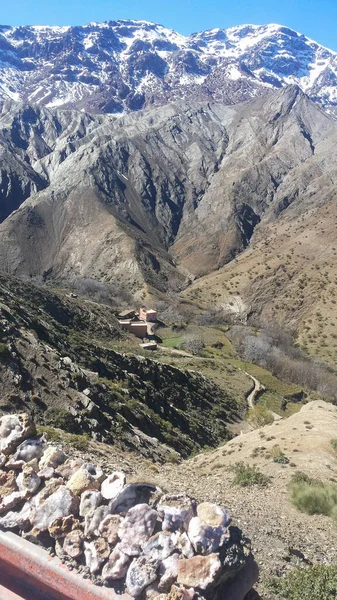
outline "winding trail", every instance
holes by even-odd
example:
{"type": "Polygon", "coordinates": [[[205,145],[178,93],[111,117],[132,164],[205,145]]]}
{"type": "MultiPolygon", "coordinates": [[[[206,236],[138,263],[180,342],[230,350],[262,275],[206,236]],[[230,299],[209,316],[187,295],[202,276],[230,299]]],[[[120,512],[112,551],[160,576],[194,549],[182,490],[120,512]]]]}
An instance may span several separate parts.
{"type": "Polygon", "coordinates": [[[245,372],[245,373],[254,383],[254,388],[247,398],[247,403],[248,401],[249,408],[254,409],[255,405],[255,399],[258,394],[262,391],[265,391],[266,389],[256,378],[249,374],[249,373],[245,372]]]}

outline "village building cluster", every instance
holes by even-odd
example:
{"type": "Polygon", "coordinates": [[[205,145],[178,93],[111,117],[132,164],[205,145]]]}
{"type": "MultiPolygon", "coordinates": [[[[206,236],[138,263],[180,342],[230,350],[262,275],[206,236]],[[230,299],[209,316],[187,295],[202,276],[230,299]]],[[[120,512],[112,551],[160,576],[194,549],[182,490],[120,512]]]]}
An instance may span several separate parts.
{"type": "Polygon", "coordinates": [[[125,310],[119,313],[118,317],[119,323],[122,327],[122,328],[136,336],[138,338],[142,339],[141,347],[148,349],[157,349],[157,344],[155,340],[154,326],[157,322],[157,314],[156,310],[143,307],[138,312],[132,309],[125,310]]]}

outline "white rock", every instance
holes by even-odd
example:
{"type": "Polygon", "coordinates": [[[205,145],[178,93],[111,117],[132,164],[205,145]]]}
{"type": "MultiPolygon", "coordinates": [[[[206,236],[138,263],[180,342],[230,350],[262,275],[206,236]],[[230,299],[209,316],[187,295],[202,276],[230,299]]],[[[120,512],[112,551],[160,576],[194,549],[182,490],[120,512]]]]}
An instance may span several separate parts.
{"type": "Polygon", "coordinates": [[[114,499],[121,491],[125,483],[126,478],[124,473],[120,472],[114,472],[107,477],[103,482],[101,486],[101,492],[104,499],[110,500],[114,499]]]}
{"type": "Polygon", "coordinates": [[[198,516],[191,519],[188,528],[188,536],[196,552],[200,554],[210,554],[216,551],[229,537],[228,531],[228,527],[230,520],[228,513],[217,505],[206,502],[199,505],[197,509],[198,516]]]}
{"type": "Polygon", "coordinates": [[[165,559],[173,552],[175,548],[172,536],[169,532],[165,532],[161,531],[152,536],[148,541],[143,544],[142,548],[143,554],[157,560],[163,561],[165,559]]]}
{"type": "Polygon", "coordinates": [[[160,562],[159,567],[159,574],[160,580],[158,584],[158,588],[160,592],[169,592],[173,583],[176,581],[178,573],[178,568],[179,554],[175,553],[167,558],[160,562]]]}
{"type": "Polygon", "coordinates": [[[110,555],[109,560],[103,568],[102,573],[102,577],[104,581],[111,580],[116,580],[121,579],[125,577],[131,560],[129,556],[124,553],[117,545],[110,555]]]}
{"type": "Polygon", "coordinates": [[[157,510],[159,514],[163,519],[163,524],[162,526],[163,530],[174,531],[178,529],[187,529],[189,521],[195,514],[195,503],[187,494],[181,494],[179,495],[163,496],[157,506],[157,510]]]}
{"type": "Polygon", "coordinates": [[[66,454],[60,449],[55,446],[48,446],[45,450],[40,460],[39,465],[39,469],[42,470],[46,468],[50,468],[50,467],[54,469],[65,462],[68,458],[66,454]]]}
{"type": "Polygon", "coordinates": [[[99,506],[94,510],[86,514],[85,519],[85,536],[87,537],[94,536],[98,537],[100,535],[99,528],[102,522],[108,514],[108,506],[99,506]]]}
{"type": "Polygon", "coordinates": [[[97,490],[87,490],[81,494],[80,507],[79,513],[81,517],[85,517],[89,513],[96,509],[102,502],[103,499],[101,493],[97,490]]]}
{"type": "Polygon", "coordinates": [[[153,533],[156,523],[158,514],[146,504],[138,504],[129,510],[119,529],[118,534],[121,540],[120,547],[122,551],[131,556],[138,556],[141,552],[141,547],[149,538],[153,533]]]}
{"type": "Polygon", "coordinates": [[[41,479],[32,468],[27,465],[25,465],[22,471],[16,479],[17,486],[20,491],[26,491],[31,494],[35,494],[39,488],[41,483],[41,479]]]}
{"type": "Polygon", "coordinates": [[[190,558],[194,556],[194,550],[190,540],[186,532],[177,531],[172,534],[173,541],[175,546],[181,553],[184,558],[190,558]]]}
{"type": "Polygon", "coordinates": [[[31,522],[35,529],[42,531],[46,530],[57,518],[65,517],[71,515],[75,516],[78,514],[79,500],[72,492],[63,485],[62,485],[35,509],[32,516],[31,522]]]}
{"type": "Polygon", "coordinates": [[[113,514],[125,513],[131,508],[138,504],[144,503],[148,504],[152,496],[158,489],[154,485],[143,483],[137,483],[125,485],[116,498],[112,499],[109,504],[109,512],[113,514]]]}
{"type": "Polygon", "coordinates": [[[22,462],[26,463],[31,461],[35,459],[40,459],[45,449],[46,445],[46,441],[44,437],[37,439],[29,439],[20,444],[15,453],[13,458],[13,462],[22,462]]]}
{"type": "Polygon", "coordinates": [[[91,542],[92,543],[84,542],[84,550],[86,566],[88,566],[91,573],[97,573],[109,555],[109,547],[106,541],[102,539],[91,542]]]}
{"type": "Polygon", "coordinates": [[[20,414],[5,415],[0,418],[0,453],[8,455],[15,451],[15,450],[20,443],[31,436],[36,435],[36,428],[30,416],[25,413],[20,414]]]}
{"type": "Polygon", "coordinates": [[[126,580],[126,585],[128,593],[132,596],[137,597],[141,594],[144,589],[156,580],[157,576],[157,570],[158,562],[144,556],[140,556],[132,561],[127,573],[126,580]]]}

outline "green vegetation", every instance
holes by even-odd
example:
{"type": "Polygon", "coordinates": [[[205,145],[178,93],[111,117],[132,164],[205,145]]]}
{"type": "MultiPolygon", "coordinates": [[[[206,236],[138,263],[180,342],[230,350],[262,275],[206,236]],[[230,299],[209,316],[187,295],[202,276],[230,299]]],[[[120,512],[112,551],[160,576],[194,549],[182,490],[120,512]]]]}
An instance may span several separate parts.
{"type": "Polygon", "coordinates": [[[37,431],[38,435],[45,434],[47,439],[49,442],[60,443],[67,445],[77,450],[82,451],[87,451],[90,440],[89,436],[85,434],[82,435],[70,434],[58,429],[52,427],[46,426],[37,426],[37,431]]]}
{"type": "Polygon", "coordinates": [[[45,424],[53,427],[58,428],[70,433],[76,433],[78,426],[74,416],[68,411],[64,409],[60,408],[55,408],[51,407],[46,410],[44,414],[44,418],[45,424]]]}
{"type": "Polygon", "coordinates": [[[270,478],[262,473],[254,466],[247,465],[242,462],[238,462],[231,468],[235,475],[233,482],[235,485],[239,485],[245,487],[255,485],[266,486],[270,482],[270,478]]]}
{"type": "Polygon", "coordinates": [[[283,417],[288,417],[300,411],[302,404],[298,402],[294,402],[286,400],[279,394],[274,393],[268,391],[261,394],[257,400],[257,405],[263,406],[269,410],[283,417]]]}
{"type": "Polygon", "coordinates": [[[273,462],[281,464],[287,464],[290,462],[289,461],[288,457],[284,454],[279,445],[274,445],[271,450],[271,455],[273,459],[273,462]]]}
{"type": "Polygon", "coordinates": [[[320,480],[311,478],[302,473],[298,473],[293,476],[289,485],[290,499],[294,506],[299,510],[310,515],[319,514],[330,516],[337,522],[337,486],[330,484],[324,483],[320,480]]]}
{"type": "Polygon", "coordinates": [[[7,345],[3,343],[0,343],[0,363],[4,363],[9,358],[10,354],[9,350],[7,345]]]}
{"type": "Polygon", "coordinates": [[[174,336],[176,337],[167,338],[163,340],[163,346],[164,346],[168,348],[179,348],[179,347],[184,341],[184,337],[182,336],[174,336]]]}
{"type": "Polygon", "coordinates": [[[247,414],[247,420],[254,428],[258,428],[273,423],[274,419],[272,413],[265,407],[261,405],[257,405],[254,409],[250,409],[247,414]]]}
{"type": "Polygon", "coordinates": [[[331,445],[334,451],[337,453],[337,439],[332,439],[330,442],[331,445]]]}
{"type": "Polygon", "coordinates": [[[245,371],[260,381],[262,384],[268,391],[273,392],[282,396],[294,396],[302,392],[302,388],[294,384],[290,384],[280,380],[269,371],[252,363],[237,359],[232,359],[231,363],[245,371]]]}
{"type": "Polygon", "coordinates": [[[278,595],[278,597],[287,600],[336,600],[337,596],[337,566],[315,565],[316,566],[305,568],[296,568],[284,578],[273,579],[268,586],[270,591],[278,595]]]}

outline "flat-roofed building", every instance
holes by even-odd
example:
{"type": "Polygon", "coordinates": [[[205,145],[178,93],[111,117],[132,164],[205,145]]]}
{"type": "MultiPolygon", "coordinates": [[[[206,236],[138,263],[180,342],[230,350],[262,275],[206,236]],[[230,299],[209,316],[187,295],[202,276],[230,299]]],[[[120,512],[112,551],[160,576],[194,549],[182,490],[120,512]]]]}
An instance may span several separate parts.
{"type": "Polygon", "coordinates": [[[140,311],[139,315],[140,319],[146,322],[156,322],[157,320],[157,311],[152,309],[141,308],[140,311]]]}

